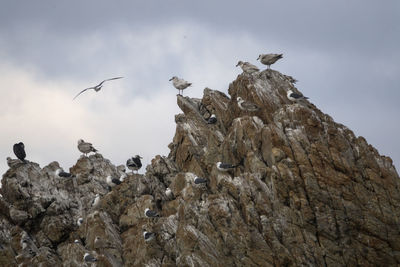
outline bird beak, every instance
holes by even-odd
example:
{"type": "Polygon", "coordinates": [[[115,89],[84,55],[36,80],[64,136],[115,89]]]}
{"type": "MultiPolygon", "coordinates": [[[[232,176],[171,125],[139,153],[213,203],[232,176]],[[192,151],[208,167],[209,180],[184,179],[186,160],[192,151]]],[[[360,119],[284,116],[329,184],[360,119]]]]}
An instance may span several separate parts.
{"type": "Polygon", "coordinates": [[[236,66],[236,67],[239,66],[239,62],[236,66]]]}

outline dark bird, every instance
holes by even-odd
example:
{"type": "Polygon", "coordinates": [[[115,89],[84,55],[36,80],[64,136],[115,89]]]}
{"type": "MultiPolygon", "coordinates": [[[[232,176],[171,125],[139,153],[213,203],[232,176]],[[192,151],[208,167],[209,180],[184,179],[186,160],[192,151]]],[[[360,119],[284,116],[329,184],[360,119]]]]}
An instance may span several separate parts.
{"type": "Polygon", "coordinates": [[[21,142],[18,143],[13,145],[13,149],[14,153],[18,159],[19,159],[24,162],[25,162],[26,152],[25,154],[24,144],[21,142]]]}
{"type": "Polygon", "coordinates": [[[309,98],[302,95],[303,94],[296,93],[291,90],[288,90],[287,92],[287,96],[289,100],[294,101],[296,101],[304,99],[304,100],[309,98]]]}
{"type": "Polygon", "coordinates": [[[141,160],[139,160],[143,158],[138,155],[136,155],[136,156],[129,159],[128,159],[126,164],[129,169],[132,170],[132,174],[133,172],[134,171],[138,171],[142,166],[141,160]]]}
{"type": "Polygon", "coordinates": [[[207,179],[195,176],[194,181],[195,184],[204,184],[208,182],[208,181],[207,179]]]}
{"type": "Polygon", "coordinates": [[[146,217],[151,218],[159,217],[159,214],[158,213],[154,211],[149,209],[150,208],[146,208],[144,214],[146,217]]]}
{"type": "Polygon", "coordinates": [[[79,95],[88,90],[92,89],[96,91],[96,92],[100,91],[103,86],[103,83],[107,81],[119,79],[123,78],[124,77],[114,77],[116,78],[112,78],[104,80],[102,82],[95,86],[87,88],[78,93],[73,99],[73,100],[77,98],[79,95]]]}
{"type": "Polygon", "coordinates": [[[215,124],[217,121],[217,119],[215,115],[216,114],[212,114],[208,120],[207,119],[207,124],[215,124]]]}
{"type": "Polygon", "coordinates": [[[69,178],[73,176],[71,173],[64,172],[62,169],[57,169],[55,173],[57,176],[65,178],[69,178]]]}
{"type": "Polygon", "coordinates": [[[229,163],[227,163],[217,162],[216,165],[218,170],[223,171],[228,171],[228,170],[236,168],[239,165],[233,165],[229,163]]]}
{"type": "Polygon", "coordinates": [[[85,262],[96,262],[97,260],[95,257],[88,253],[85,253],[83,259],[85,262]]]}
{"type": "Polygon", "coordinates": [[[112,178],[111,176],[107,176],[106,180],[107,184],[111,187],[115,187],[113,186],[121,184],[121,181],[120,180],[116,178],[112,178]]]}
{"type": "Polygon", "coordinates": [[[144,231],[143,234],[144,240],[147,242],[153,240],[155,236],[155,233],[144,231]]]}
{"type": "Polygon", "coordinates": [[[283,57],[283,54],[260,54],[257,60],[260,60],[261,63],[268,66],[269,69],[271,67],[269,66],[275,63],[275,62],[283,57]]]}

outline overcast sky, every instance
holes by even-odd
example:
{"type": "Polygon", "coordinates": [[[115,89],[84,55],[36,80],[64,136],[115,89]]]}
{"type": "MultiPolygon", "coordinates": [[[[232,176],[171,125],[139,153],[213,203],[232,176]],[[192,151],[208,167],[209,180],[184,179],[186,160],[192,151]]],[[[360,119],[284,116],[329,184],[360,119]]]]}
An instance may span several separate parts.
{"type": "Polygon", "coordinates": [[[73,0],[65,1],[43,0],[30,1],[14,0],[0,0],[0,160],[0,174],[7,170],[5,158],[13,155],[12,145],[22,140],[25,144],[28,160],[39,163],[42,167],[53,161],[58,161],[67,171],[81,155],[76,146],[79,138],[90,142],[107,158],[115,164],[124,164],[129,157],[138,154],[143,156],[146,164],[157,154],[168,155],[168,145],[172,140],[175,130],[174,115],[180,112],[176,104],[176,91],[168,80],[175,75],[194,83],[184,94],[200,98],[205,87],[227,92],[228,86],[241,71],[235,67],[238,60],[245,60],[263,67],[255,61],[259,53],[284,53],[284,58],[273,65],[273,69],[292,76],[299,80],[297,88],[320,109],[362,136],[382,154],[392,157],[396,166],[400,166],[399,116],[400,106],[397,102],[400,96],[400,1],[345,0],[325,1],[316,0],[288,1],[137,1],[73,0]],[[108,82],[100,92],[89,91],[72,101],[73,97],[81,90],[116,75],[126,78],[108,82]]]}

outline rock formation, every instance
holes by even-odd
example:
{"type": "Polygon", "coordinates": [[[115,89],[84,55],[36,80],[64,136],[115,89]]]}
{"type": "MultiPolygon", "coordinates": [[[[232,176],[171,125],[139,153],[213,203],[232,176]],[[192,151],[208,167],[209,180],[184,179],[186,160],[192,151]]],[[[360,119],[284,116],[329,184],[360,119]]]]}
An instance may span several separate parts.
{"type": "Polygon", "coordinates": [[[32,162],[15,164],[3,175],[0,202],[0,266],[83,266],[83,254],[87,252],[98,258],[96,266],[354,266],[395,266],[400,264],[400,180],[390,158],[381,155],[362,137],[357,137],[345,126],[334,122],[330,116],[323,113],[308,101],[293,103],[286,98],[287,89],[298,92],[287,76],[269,69],[260,73],[239,75],[229,88],[230,97],[220,92],[205,88],[202,100],[179,96],[177,102],[183,113],[175,116],[177,126],[168,157],[156,156],[146,169],[146,175],[128,174],[123,183],[110,189],[106,182],[106,176],[118,177],[122,174],[112,163],[99,154],[81,157],[69,171],[74,178],[59,178],[54,173],[61,166],[55,161],[43,168],[32,162]],[[255,112],[243,111],[237,105],[237,96],[254,103],[261,108],[255,112]],[[239,166],[227,172],[218,171],[216,164],[219,160],[239,166]],[[158,211],[160,218],[148,218],[143,214],[146,208],[158,211]],[[207,178],[208,184],[194,185],[194,176],[207,178]],[[144,241],[143,231],[153,232],[157,235],[150,241],[144,241]],[[207,119],[214,113],[217,118],[217,124],[207,124],[207,119]],[[96,193],[101,196],[100,203],[93,207],[92,203],[96,193]],[[171,196],[165,193],[168,186],[172,192],[171,196]],[[84,219],[79,227],[77,221],[80,217],[84,219]]]}

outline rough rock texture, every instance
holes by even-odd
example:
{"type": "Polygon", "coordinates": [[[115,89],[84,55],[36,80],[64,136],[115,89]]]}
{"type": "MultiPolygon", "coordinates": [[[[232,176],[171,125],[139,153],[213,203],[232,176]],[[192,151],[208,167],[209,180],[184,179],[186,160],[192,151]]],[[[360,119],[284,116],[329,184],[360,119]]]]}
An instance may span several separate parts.
{"type": "Polygon", "coordinates": [[[156,156],[146,170],[146,175],[129,174],[123,183],[110,189],[104,181],[108,175],[119,177],[121,172],[99,154],[80,158],[70,170],[75,178],[58,178],[54,173],[59,166],[54,162],[43,168],[32,162],[16,164],[3,175],[0,203],[0,266],[81,266],[84,253],[89,252],[98,258],[97,266],[347,266],[395,266],[400,264],[400,180],[390,158],[381,155],[362,137],[357,137],[346,127],[335,122],[309,102],[292,103],[286,97],[286,89],[297,91],[288,77],[272,69],[251,75],[241,74],[229,87],[230,98],[221,92],[205,89],[202,100],[178,96],[178,104],[184,113],[174,117],[177,124],[175,137],[169,146],[171,151],[168,157],[156,156]],[[257,113],[240,110],[235,100],[239,96],[262,107],[257,113]],[[219,172],[215,164],[219,161],[238,164],[237,168],[228,172],[219,172]],[[144,217],[146,207],[155,210],[162,216],[153,219],[144,217]],[[157,233],[155,239],[146,243],[142,234],[144,230],[157,233]],[[195,175],[208,179],[208,185],[195,185],[193,181],[195,175]],[[205,122],[213,112],[219,121],[212,126],[205,122]],[[93,207],[92,202],[96,193],[101,195],[100,203],[93,207]],[[173,191],[171,197],[164,194],[167,186],[173,191]],[[83,224],[77,225],[78,217],[84,218],[83,224]]]}

